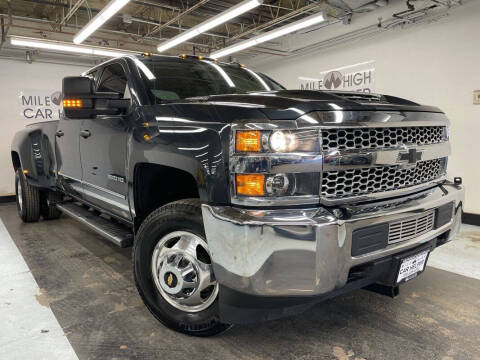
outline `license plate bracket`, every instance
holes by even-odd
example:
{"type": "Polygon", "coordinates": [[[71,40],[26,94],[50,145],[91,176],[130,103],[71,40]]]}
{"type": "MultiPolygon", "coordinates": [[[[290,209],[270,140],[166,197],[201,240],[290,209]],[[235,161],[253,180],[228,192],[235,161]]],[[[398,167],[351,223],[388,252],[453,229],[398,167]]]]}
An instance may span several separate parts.
{"type": "Polygon", "coordinates": [[[398,270],[396,274],[395,284],[399,284],[410,280],[416,277],[424,271],[426,266],[431,249],[427,248],[399,259],[399,263],[398,270]]]}

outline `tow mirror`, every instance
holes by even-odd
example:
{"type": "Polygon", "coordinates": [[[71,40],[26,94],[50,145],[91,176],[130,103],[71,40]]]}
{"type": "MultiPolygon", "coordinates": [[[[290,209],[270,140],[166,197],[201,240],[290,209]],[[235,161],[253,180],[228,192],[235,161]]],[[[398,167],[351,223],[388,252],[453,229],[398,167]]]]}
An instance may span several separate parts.
{"type": "Polygon", "coordinates": [[[77,119],[92,118],[98,115],[117,115],[123,113],[130,105],[130,101],[125,99],[121,99],[121,95],[117,93],[102,92],[98,93],[94,93],[94,83],[92,79],[87,77],[64,77],[62,85],[62,103],[65,116],[71,119],[77,119]]]}

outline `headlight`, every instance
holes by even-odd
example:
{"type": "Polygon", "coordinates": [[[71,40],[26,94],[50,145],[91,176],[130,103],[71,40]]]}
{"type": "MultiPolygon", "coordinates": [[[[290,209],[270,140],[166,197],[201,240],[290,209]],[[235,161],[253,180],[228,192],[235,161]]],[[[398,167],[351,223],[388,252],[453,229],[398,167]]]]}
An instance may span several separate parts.
{"type": "Polygon", "coordinates": [[[250,206],[270,206],[316,204],[319,200],[319,190],[321,166],[322,159],[320,155],[320,129],[316,128],[304,129],[283,129],[279,128],[269,129],[261,129],[259,124],[249,124],[248,129],[234,130],[230,162],[232,198],[233,203],[250,206]],[[256,126],[260,130],[253,130],[256,126]]]}
{"type": "Polygon", "coordinates": [[[294,184],[291,185],[291,179],[285,174],[279,173],[281,174],[277,174],[271,175],[266,178],[265,184],[266,192],[271,195],[281,196],[285,196],[290,188],[294,188],[294,184]]]}
{"type": "Polygon", "coordinates": [[[283,196],[288,195],[294,191],[294,187],[295,180],[293,175],[279,174],[263,175],[265,174],[237,174],[235,179],[236,183],[236,191],[237,195],[250,196],[283,196]]]}
{"type": "Polygon", "coordinates": [[[274,197],[318,195],[319,173],[277,173],[275,174],[236,174],[234,179],[235,181],[235,194],[244,197],[244,196],[269,197],[274,197]]]}
{"type": "Polygon", "coordinates": [[[297,148],[298,142],[297,135],[294,133],[282,131],[275,131],[270,135],[269,142],[270,147],[273,151],[278,152],[294,152],[297,148]]]}
{"type": "Polygon", "coordinates": [[[289,153],[296,152],[319,152],[319,131],[314,129],[307,129],[305,130],[277,130],[273,131],[259,130],[240,130],[236,131],[235,142],[235,151],[238,152],[289,153]]]}

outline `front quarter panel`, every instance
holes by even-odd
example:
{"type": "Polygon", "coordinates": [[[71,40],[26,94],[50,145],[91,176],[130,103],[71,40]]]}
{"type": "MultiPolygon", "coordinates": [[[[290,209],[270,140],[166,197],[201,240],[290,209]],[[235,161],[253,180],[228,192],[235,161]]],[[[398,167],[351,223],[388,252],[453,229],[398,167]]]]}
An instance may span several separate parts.
{"type": "Polygon", "coordinates": [[[158,107],[143,107],[142,122],[134,127],[129,147],[129,173],[130,185],[133,186],[135,166],[142,163],[156,164],[170,167],[184,171],[192,175],[197,184],[199,195],[202,201],[213,204],[225,204],[229,202],[228,179],[228,163],[230,128],[230,124],[217,122],[210,112],[209,106],[205,106],[194,114],[183,113],[169,106],[162,107],[161,115],[159,115],[158,107]]]}

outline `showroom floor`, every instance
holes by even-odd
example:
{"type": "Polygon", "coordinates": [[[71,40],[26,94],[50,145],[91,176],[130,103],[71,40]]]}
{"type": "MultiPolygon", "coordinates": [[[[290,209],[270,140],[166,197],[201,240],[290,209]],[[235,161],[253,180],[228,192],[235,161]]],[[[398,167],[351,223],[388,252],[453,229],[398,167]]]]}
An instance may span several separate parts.
{"type": "Polygon", "coordinates": [[[14,204],[2,204],[0,208],[0,272],[2,284],[0,291],[0,359],[129,359],[326,359],[352,360],[369,359],[480,359],[480,272],[477,259],[480,255],[480,227],[463,226],[460,240],[437,250],[432,254],[430,264],[423,276],[403,286],[399,297],[393,300],[367,291],[357,291],[326,302],[296,317],[251,326],[236,326],[225,334],[212,338],[192,338],[170,331],[157,322],[143,305],[132,282],[130,250],[117,248],[69,218],[33,224],[22,224],[17,215],[14,204]]]}

